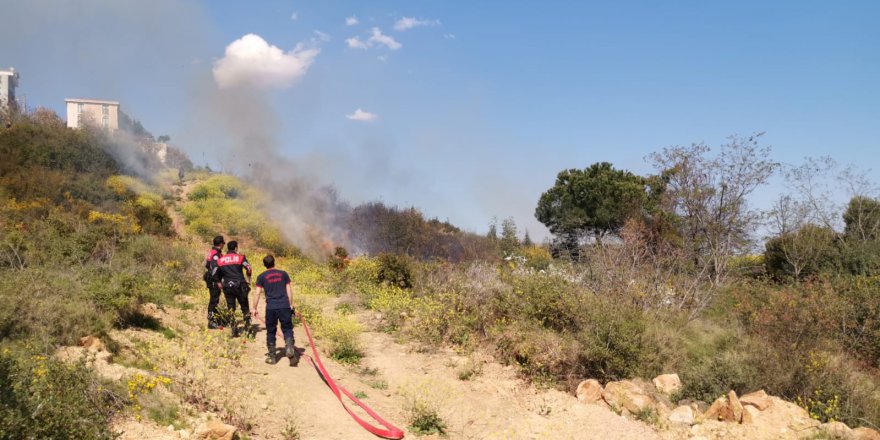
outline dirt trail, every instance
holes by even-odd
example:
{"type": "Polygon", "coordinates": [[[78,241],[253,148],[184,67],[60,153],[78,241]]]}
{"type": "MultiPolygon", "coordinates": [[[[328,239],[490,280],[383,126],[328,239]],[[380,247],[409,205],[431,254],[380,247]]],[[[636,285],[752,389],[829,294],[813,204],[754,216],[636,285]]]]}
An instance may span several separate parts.
{"type": "MultiPolygon", "coordinates": [[[[166,210],[172,221],[172,228],[178,236],[178,237],[185,238],[189,237],[185,229],[185,223],[181,214],[177,211],[175,207],[170,207],[166,210]]],[[[174,185],[174,188],[179,190],[179,195],[181,202],[189,201],[188,196],[193,187],[198,183],[198,181],[192,180],[187,180],[182,185],[178,184],[174,185]]]]}
{"type": "MultiPolygon", "coordinates": [[[[481,374],[467,381],[458,380],[456,366],[466,359],[445,349],[434,353],[419,353],[394,341],[392,337],[384,333],[364,332],[361,337],[367,352],[358,369],[368,368],[375,375],[365,375],[322,356],[327,368],[336,380],[353,392],[364,392],[367,396],[364,401],[390,422],[407,431],[402,388],[421,387],[430,396],[438,401],[441,415],[448,424],[448,439],[657,439],[662,438],[645,424],[626,419],[604,408],[580,404],[570,395],[554,390],[538,390],[516,378],[512,370],[492,362],[485,363],[481,374]],[[377,381],[386,381],[388,390],[380,390],[370,387],[377,381]]],[[[298,367],[290,367],[285,358],[275,365],[264,364],[263,360],[265,332],[261,331],[257,337],[257,343],[250,345],[238,375],[250,378],[253,394],[250,403],[260,414],[255,421],[260,438],[278,438],[285,417],[294,416],[303,439],[376,439],[352,420],[305,358],[298,367]]],[[[297,326],[295,333],[298,347],[305,347],[306,338],[301,326],[297,326]]],[[[423,438],[408,431],[407,438],[423,438]]]]}
{"type": "MultiPolygon", "coordinates": [[[[553,390],[539,390],[517,378],[512,368],[501,366],[489,357],[476,355],[483,372],[467,380],[458,379],[459,366],[468,359],[442,347],[428,354],[397,342],[389,334],[367,331],[360,335],[366,354],[358,367],[344,366],[329,358],[317,343],[325,365],[334,379],[354,393],[364,393],[362,400],[389,421],[407,432],[406,438],[441,438],[415,435],[407,426],[406,389],[419,389],[436,402],[447,428],[448,439],[660,439],[660,435],[643,423],[626,419],[602,407],[579,404],[572,395],[553,390]]],[[[307,360],[303,358],[298,367],[290,367],[285,357],[273,366],[264,362],[265,330],[260,329],[253,344],[248,342],[239,366],[218,373],[215,378],[230,389],[241,393],[242,410],[254,426],[250,439],[282,439],[281,433],[289,422],[296,425],[302,439],[320,439],[373,440],[377,438],[359,426],[347,413],[307,360]]],[[[193,310],[168,310],[162,319],[174,325],[177,331],[200,331],[202,308],[197,304],[193,310]]],[[[298,325],[295,329],[296,345],[311,354],[303,328],[298,325]]],[[[169,213],[179,236],[188,237],[179,214],[172,209],[169,213]]],[[[362,312],[354,316],[370,329],[371,314],[362,312]]],[[[189,182],[181,188],[181,197],[184,201],[195,182],[189,182]]]]}

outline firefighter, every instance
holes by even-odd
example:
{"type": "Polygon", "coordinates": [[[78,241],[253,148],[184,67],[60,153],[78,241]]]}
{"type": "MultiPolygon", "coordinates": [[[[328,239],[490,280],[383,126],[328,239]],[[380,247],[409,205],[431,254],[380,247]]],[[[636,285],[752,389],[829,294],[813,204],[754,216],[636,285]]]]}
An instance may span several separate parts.
{"type": "Polygon", "coordinates": [[[218,324],[215,315],[216,308],[219,302],[221,290],[220,283],[220,278],[217,263],[220,256],[222,256],[222,250],[225,243],[223,236],[216,236],[213,240],[213,246],[207,255],[204,264],[206,269],[203,278],[209,291],[208,316],[208,323],[207,328],[214,329],[218,328],[218,324]]]}
{"type": "Polygon", "coordinates": [[[292,367],[298,365],[299,355],[295,348],[292,321],[293,312],[292,303],[291,281],[287,272],[276,269],[274,256],[268,255],[262,259],[266,270],[258,276],[256,282],[256,296],[253,316],[258,317],[258,311],[261,297],[265,291],[266,302],[265,313],[267,353],[266,364],[276,364],[276,332],[277,324],[280,323],[285,345],[285,353],[292,367]]]}
{"type": "MultiPolygon", "coordinates": [[[[227,302],[227,306],[233,317],[235,310],[237,301],[240,306],[244,318],[245,330],[251,332],[250,316],[251,318],[248,302],[249,285],[251,280],[252,269],[244,254],[237,253],[238,242],[234,241],[227,242],[227,253],[218,258],[217,264],[221,278],[222,288],[227,302]]],[[[232,332],[233,336],[238,336],[238,330],[237,326],[233,324],[232,332]]]]}

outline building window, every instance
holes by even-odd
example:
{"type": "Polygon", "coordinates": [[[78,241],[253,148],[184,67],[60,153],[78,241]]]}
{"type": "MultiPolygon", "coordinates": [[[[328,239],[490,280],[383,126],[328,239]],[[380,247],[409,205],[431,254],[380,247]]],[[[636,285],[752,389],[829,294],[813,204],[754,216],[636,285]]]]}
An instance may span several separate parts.
{"type": "Polygon", "coordinates": [[[78,103],[77,105],[78,113],[82,113],[84,110],[84,104],[82,103],[78,103]]]}
{"type": "Polygon", "coordinates": [[[105,115],[102,120],[102,127],[106,129],[109,128],[109,117],[106,115],[105,115]]]}
{"type": "Polygon", "coordinates": [[[109,114],[109,107],[107,104],[103,104],[102,107],[102,114],[107,115],[109,114]]]}

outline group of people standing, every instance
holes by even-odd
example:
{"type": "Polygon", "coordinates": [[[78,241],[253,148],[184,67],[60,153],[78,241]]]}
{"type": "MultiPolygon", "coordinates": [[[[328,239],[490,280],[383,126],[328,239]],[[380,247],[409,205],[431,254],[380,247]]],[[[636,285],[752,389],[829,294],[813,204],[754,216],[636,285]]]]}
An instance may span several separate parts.
{"type": "MultiPolygon", "coordinates": [[[[216,309],[219,304],[221,290],[225,297],[230,316],[234,316],[237,303],[241,308],[245,329],[249,335],[254,333],[250,317],[259,318],[258,310],[262,296],[266,296],[265,321],[267,336],[267,348],[266,363],[273,364],[277,362],[276,351],[276,332],[279,322],[285,342],[285,354],[289,359],[292,366],[297,365],[299,356],[294,344],[292,318],[294,314],[290,277],[285,271],[276,269],[274,255],[268,255],[263,258],[263,264],[266,270],[257,277],[256,290],[255,310],[251,313],[248,298],[252,276],[252,268],[245,255],[238,253],[238,243],[234,240],[226,244],[223,236],[216,236],[213,240],[213,245],[206,257],[204,280],[209,291],[208,316],[208,329],[220,329],[221,323],[216,309]],[[222,253],[225,244],[226,254],[222,253]]],[[[233,337],[238,336],[238,327],[233,321],[232,325],[233,337]]]]}

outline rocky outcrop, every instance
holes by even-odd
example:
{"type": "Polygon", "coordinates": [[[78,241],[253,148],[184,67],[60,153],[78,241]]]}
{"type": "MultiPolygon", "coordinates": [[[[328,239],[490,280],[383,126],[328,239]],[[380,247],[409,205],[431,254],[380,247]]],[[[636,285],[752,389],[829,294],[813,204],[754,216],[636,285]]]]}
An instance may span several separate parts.
{"type": "Polygon", "coordinates": [[[236,436],[237,428],[231,425],[228,425],[216,420],[212,420],[200,425],[194,432],[193,438],[197,440],[233,440],[236,436]]]}
{"type": "Polygon", "coordinates": [[[860,427],[852,430],[852,437],[856,440],[880,440],[880,433],[876,430],[870,428],[864,427],[860,427]]]}
{"type": "Polygon", "coordinates": [[[767,394],[764,390],[760,390],[754,392],[743,395],[739,400],[744,405],[750,405],[756,408],[761,411],[764,411],[772,405],[772,399],[767,394]]]}
{"type": "Polygon", "coordinates": [[[668,419],[670,422],[684,424],[688,426],[692,425],[696,422],[695,411],[691,406],[683,405],[676,408],[669,413],[668,419]]]}
{"type": "Polygon", "coordinates": [[[62,347],[57,350],[56,355],[60,360],[67,362],[77,362],[82,360],[97,374],[103,378],[112,381],[116,381],[142,371],[112,363],[112,353],[108,352],[99,338],[92,336],[88,336],[81,339],[78,346],[62,347]]]}
{"type": "Polygon", "coordinates": [[[653,384],[660,393],[670,396],[682,389],[682,382],[677,374],[673,373],[671,374],[665,374],[655,377],[652,381],[653,384]]]}
{"type": "Polygon", "coordinates": [[[605,405],[623,415],[642,416],[645,411],[652,411],[666,421],[665,428],[683,438],[698,439],[785,439],[798,440],[810,435],[822,435],[834,438],[861,440],[880,440],[880,431],[865,427],[852,429],[842,422],[821,423],[811,418],[805,409],[791,402],[769,395],[763,389],[739,396],[733,389],[709,405],[701,401],[682,400],[674,407],[666,397],[679,391],[683,385],[676,374],[656,376],[650,383],[639,379],[608,382],[604,387],[595,379],[584,380],[578,386],[576,392],[579,401],[583,403],[605,405]]]}
{"type": "Polygon", "coordinates": [[[852,438],[852,430],[845,424],[841,422],[835,421],[824,423],[818,428],[833,438],[842,438],[847,439],[852,438]]]}
{"type": "Polygon", "coordinates": [[[603,396],[603,387],[596,379],[589,379],[581,382],[577,387],[576,394],[578,401],[582,403],[592,404],[601,403],[603,396]]]}
{"type": "Polygon", "coordinates": [[[615,410],[621,412],[626,411],[631,414],[638,414],[641,412],[655,407],[655,403],[651,396],[649,391],[641,384],[628,380],[616,381],[607,383],[602,395],[604,400],[615,410]]]}

